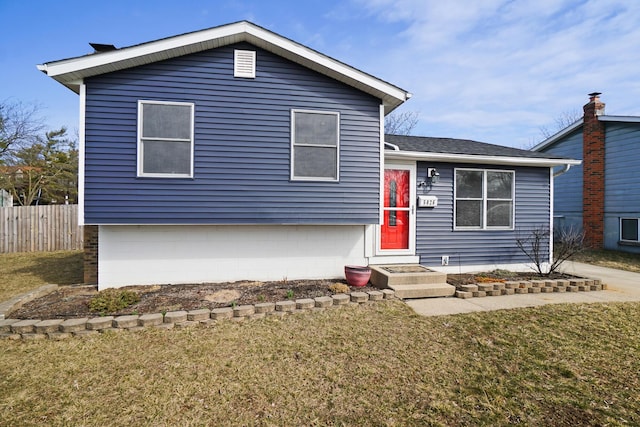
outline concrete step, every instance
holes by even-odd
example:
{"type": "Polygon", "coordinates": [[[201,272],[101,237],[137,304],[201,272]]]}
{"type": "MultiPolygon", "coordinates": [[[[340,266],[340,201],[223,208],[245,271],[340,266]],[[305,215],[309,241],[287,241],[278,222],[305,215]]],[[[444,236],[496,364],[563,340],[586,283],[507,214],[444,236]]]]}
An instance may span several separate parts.
{"type": "Polygon", "coordinates": [[[395,296],[403,299],[418,298],[441,297],[453,296],[455,292],[455,286],[445,283],[430,283],[426,284],[392,284],[387,287],[395,291],[395,296]]]}
{"type": "Polygon", "coordinates": [[[446,283],[446,274],[433,271],[423,266],[416,264],[408,265],[388,265],[370,266],[372,272],[370,282],[379,288],[388,288],[393,285],[430,284],[437,284],[446,283]]]}

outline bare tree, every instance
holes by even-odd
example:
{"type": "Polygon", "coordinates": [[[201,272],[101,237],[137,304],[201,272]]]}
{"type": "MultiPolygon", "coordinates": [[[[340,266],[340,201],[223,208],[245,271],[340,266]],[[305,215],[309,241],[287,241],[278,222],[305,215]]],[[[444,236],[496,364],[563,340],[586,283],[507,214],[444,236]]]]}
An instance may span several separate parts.
{"type": "Polygon", "coordinates": [[[571,125],[580,119],[584,115],[579,111],[575,109],[570,111],[566,111],[562,113],[554,120],[554,124],[550,126],[544,126],[540,127],[540,131],[545,140],[560,131],[571,125]]]}
{"type": "Polygon", "coordinates": [[[414,111],[410,111],[406,112],[393,112],[385,117],[385,133],[399,135],[410,135],[413,130],[418,123],[419,113],[414,111]]]}
{"type": "Polygon", "coordinates": [[[12,150],[32,144],[44,127],[40,118],[37,117],[39,107],[26,105],[20,102],[4,101],[0,103],[0,162],[12,150]]]}
{"type": "Polygon", "coordinates": [[[559,230],[554,240],[554,257],[548,268],[545,267],[549,259],[547,248],[552,234],[548,226],[540,225],[524,233],[520,232],[516,237],[516,243],[519,249],[531,260],[535,267],[536,272],[541,276],[546,276],[558,271],[561,265],[571,257],[585,249],[584,240],[584,233],[572,228],[559,230]]]}

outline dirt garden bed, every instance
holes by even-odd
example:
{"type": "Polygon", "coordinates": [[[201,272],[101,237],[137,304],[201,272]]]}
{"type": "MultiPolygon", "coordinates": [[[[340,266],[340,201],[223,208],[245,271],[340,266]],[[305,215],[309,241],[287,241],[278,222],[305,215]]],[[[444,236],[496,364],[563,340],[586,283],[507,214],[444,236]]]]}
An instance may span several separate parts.
{"type": "MultiPolygon", "coordinates": [[[[251,282],[247,281],[209,284],[135,286],[120,288],[135,292],[140,298],[139,302],[122,310],[101,314],[116,315],[160,313],[181,310],[211,309],[239,305],[253,304],[329,296],[336,293],[329,288],[333,285],[345,283],[338,280],[310,280],[282,281],[268,282],[251,282]]],[[[21,319],[63,319],[95,316],[100,314],[89,310],[89,302],[98,292],[96,286],[86,285],[60,286],[56,291],[27,303],[20,308],[10,313],[10,318],[21,319]]],[[[502,270],[496,270],[491,272],[471,274],[451,274],[447,276],[447,281],[458,289],[463,285],[487,282],[495,282],[515,280],[532,280],[541,279],[538,275],[531,273],[518,273],[502,270]]],[[[357,291],[371,291],[377,288],[369,286],[362,288],[351,288],[346,292],[357,291]]],[[[555,279],[568,279],[574,276],[558,274],[544,278],[555,279]]]]}
{"type": "MultiPolygon", "coordinates": [[[[160,313],[181,310],[211,309],[239,305],[253,304],[329,296],[335,293],[330,289],[330,285],[345,283],[337,280],[301,280],[297,281],[253,282],[248,281],[227,283],[175,285],[132,286],[121,288],[135,292],[140,298],[140,302],[118,311],[101,314],[116,315],[160,313]]],[[[89,285],[60,286],[56,291],[27,303],[20,308],[10,313],[10,317],[16,319],[63,319],[83,317],[93,317],[100,314],[89,310],[89,301],[98,294],[97,287],[89,285]]],[[[347,288],[347,292],[377,290],[373,287],[347,288]]]]}

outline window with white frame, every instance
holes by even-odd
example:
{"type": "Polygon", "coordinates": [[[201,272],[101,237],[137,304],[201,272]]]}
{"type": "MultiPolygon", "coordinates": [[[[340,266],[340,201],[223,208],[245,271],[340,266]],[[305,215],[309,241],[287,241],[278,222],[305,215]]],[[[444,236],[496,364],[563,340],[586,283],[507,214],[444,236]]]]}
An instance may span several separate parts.
{"type": "Polygon", "coordinates": [[[292,152],[291,159],[291,180],[316,180],[337,181],[339,178],[338,174],[339,166],[339,113],[335,112],[292,110],[291,122],[292,138],[291,148],[292,152]]]}
{"type": "Polygon", "coordinates": [[[620,218],[620,240],[628,242],[639,242],[639,225],[640,219],[636,218],[620,218]]]}
{"type": "Polygon", "coordinates": [[[514,229],[514,193],[515,175],[514,171],[470,169],[455,169],[455,201],[454,228],[459,229],[514,229]]]}
{"type": "Polygon", "coordinates": [[[193,148],[194,104],[190,103],[147,101],[138,101],[138,175],[154,177],[193,177],[193,148]]]}

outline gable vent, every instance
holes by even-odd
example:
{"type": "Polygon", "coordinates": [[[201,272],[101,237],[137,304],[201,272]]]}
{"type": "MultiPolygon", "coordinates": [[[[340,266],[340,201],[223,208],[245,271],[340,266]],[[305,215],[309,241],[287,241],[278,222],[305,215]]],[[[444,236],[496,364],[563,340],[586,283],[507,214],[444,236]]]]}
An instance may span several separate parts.
{"type": "Polygon", "coordinates": [[[256,53],[255,51],[239,50],[234,50],[234,77],[251,78],[255,78],[255,71],[256,53]]]}

